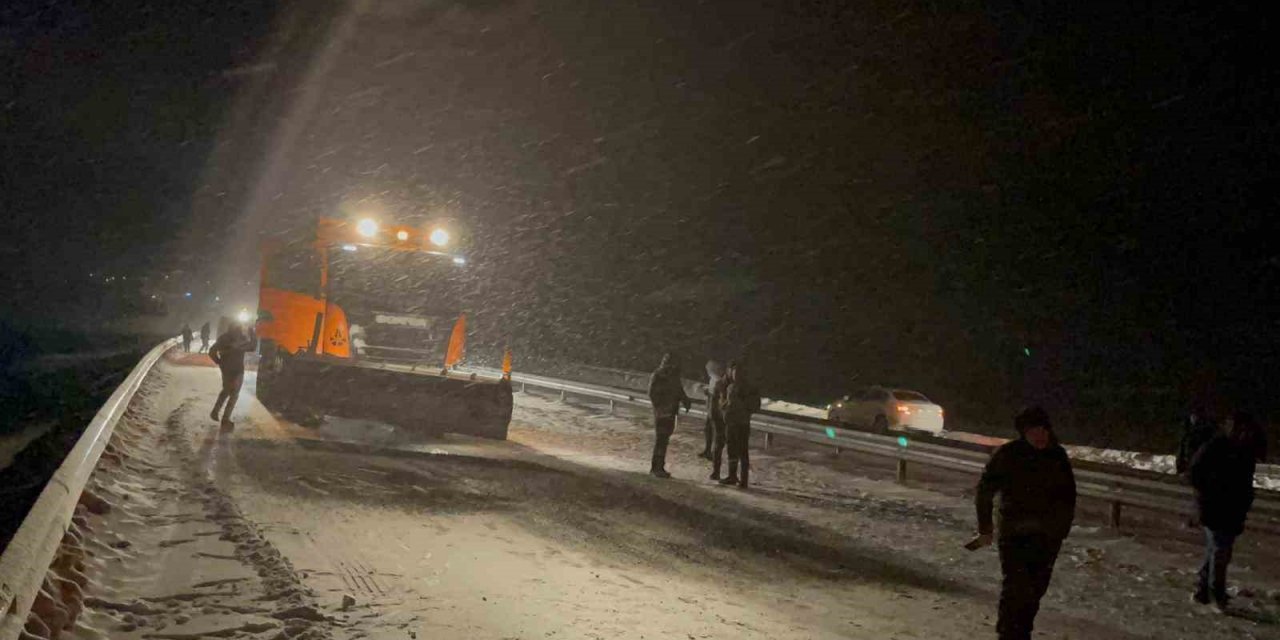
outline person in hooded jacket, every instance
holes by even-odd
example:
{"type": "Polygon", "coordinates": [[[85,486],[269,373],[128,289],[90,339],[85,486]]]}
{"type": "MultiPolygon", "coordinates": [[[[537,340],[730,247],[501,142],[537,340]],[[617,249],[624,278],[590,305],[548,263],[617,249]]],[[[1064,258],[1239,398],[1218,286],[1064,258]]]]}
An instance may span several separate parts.
{"type": "Polygon", "coordinates": [[[1050,583],[1053,568],[1063,541],[1069,533],[1073,522],[1077,494],[1073,471],[1066,452],[1056,439],[1047,413],[1037,406],[1023,411],[1014,420],[1020,437],[1001,446],[994,452],[979,481],[975,498],[979,535],[974,547],[990,545],[998,530],[998,548],[1003,578],[998,612],[997,633],[1000,640],[1029,640],[1041,600],[1050,583]],[[1000,494],[1000,508],[993,523],[994,498],[1000,494]]]}
{"type": "Polygon", "coordinates": [[[244,360],[245,354],[255,348],[255,336],[251,329],[247,335],[239,324],[234,324],[218,338],[209,350],[209,356],[220,369],[222,381],[222,388],[210,414],[211,420],[220,421],[221,426],[228,428],[234,425],[230,419],[243,382],[245,369],[244,360]]]}
{"type": "MultiPolygon", "coordinates": [[[[707,460],[713,460],[713,447],[716,440],[716,434],[723,431],[723,421],[715,402],[715,389],[724,375],[724,367],[719,361],[709,360],[705,365],[708,381],[704,391],[706,398],[706,418],[704,428],[705,446],[699,456],[707,460]]],[[[723,442],[723,432],[720,438],[723,442]]]]}
{"type": "Polygon", "coordinates": [[[1254,499],[1254,475],[1256,468],[1260,428],[1249,413],[1237,413],[1224,430],[1202,446],[1194,455],[1189,466],[1189,476],[1195,492],[1198,515],[1205,534],[1205,555],[1199,571],[1197,587],[1192,599],[1201,604],[1213,604],[1220,609],[1225,609],[1228,603],[1226,584],[1227,569],[1232,557],[1234,542],[1243,531],[1246,518],[1254,499]]]}
{"type": "Polygon", "coordinates": [[[200,353],[204,353],[208,351],[210,347],[209,339],[210,339],[211,328],[210,324],[207,320],[200,328],[201,349],[200,353]]]}
{"type": "Polygon", "coordinates": [[[674,431],[676,418],[681,404],[688,411],[691,406],[691,400],[685,393],[681,379],[679,365],[673,354],[666,353],[656,371],[651,375],[648,391],[655,418],[655,442],[651,462],[650,475],[661,478],[671,478],[665,468],[665,458],[670,439],[674,431]]]}
{"type": "MultiPolygon", "coordinates": [[[[731,363],[728,369],[726,386],[721,396],[721,412],[724,420],[729,457],[728,475],[719,484],[726,485],[738,484],[742,488],[748,488],[750,463],[749,458],[750,423],[751,415],[760,409],[761,401],[759,393],[749,381],[741,365],[731,363]]],[[[718,464],[715,471],[718,475],[718,464]]]]}
{"type": "Polygon", "coordinates": [[[189,323],[184,323],[181,332],[181,336],[184,352],[190,353],[190,348],[193,338],[193,333],[189,323]]]}

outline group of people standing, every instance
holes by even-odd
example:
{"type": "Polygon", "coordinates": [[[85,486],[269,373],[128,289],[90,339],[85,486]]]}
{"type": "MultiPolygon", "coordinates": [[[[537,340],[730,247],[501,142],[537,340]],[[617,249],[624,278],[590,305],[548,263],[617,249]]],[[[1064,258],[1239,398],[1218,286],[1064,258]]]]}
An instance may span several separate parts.
{"type": "MultiPolygon", "coordinates": [[[[749,381],[742,366],[734,361],[725,366],[714,360],[705,365],[709,380],[705,388],[706,406],[704,429],[705,447],[699,455],[713,464],[709,478],[723,485],[737,485],[742,488],[748,488],[750,469],[749,448],[751,415],[760,409],[760,394],[749,381]],[[726,447],[728,451],[728,474],[722,478],[721,471],[726,447]]],[[[684,389],[679,363],[673,354],[668,353],[651,376],[648,390],[655,417],[655,440],[650,471],[651,475],[661,478],[671,478],[665,467],[666,453],[680,407],[690,410],[693,402],[684,389]]]]}
{"type": "MultiPolygon", "coordinates": [[[[1003,577],[996,633],[1001,640],[1029,640],[1040,603],[1049,585],[1057,556],[1074,520],[1077,492],[1069,457],[1056,438],[1047,412],[1035,406],[1020,413],[1014,421],[1019,437],[996,449],[982,474],[976,493],[978,536],[969,546],[970,550],[997,543],[1003,577]],[[999,509],[995,508],[995,496],[999,496],[999,509]]],[[[1225,425],[1219,426],[1202,411],[1193,411],[1187,421],[1176,460],[1176,470],[1193,486],[1196,506],[1195,525],[1203,528],[1205,550],[1191,601],[1225,610],[1229,599],[1225,577],[1236,539],[1241,534],[1254,498],[1254,476],[1257,462],[1266,459],[1266,436],[1260,424],[1248,413],[1238,413],[1225,425]]]]}
{"type": "MultiPolygon", "coordinates": [[[[995,449],[977,485],[975,503],[979,535],[966,547],[974,549],[997,544],[1003,578],[998,610],[997,633],[1001,640],[1030,640],[1041,599],[1048,589],[1058,554],[1073,525],[1077,498],[1076,482],[1069,456],[1058,440],[1047,412],[1037,406],[1020,411],[1013,423],[1019,437],[995,449]]],[[[1255,464],[1266,456],[1266,434],[1248,413],[1237,413],[1226,425],[1218,426],[1202,411],[1193,411],[1187,422],[1177,458],[1177,472],[1184,475],[1195,491],[1197,523],[1204,531],[1205,550],[1192,598],[1193,602],[1225,609],[1228,602],[1226,575],[1235,542],[1253,502],[1255,464]]],[[[705,448],[699,455],[712,463],[711,480],[748,487],[750,470],[749,445],[751,415],[760,409],[760,396],[739,365],[707,362],[705,448]],[[722,455],[727,446],[729,459],[728,474],[721,479],[722,455]]],[[[650,377],[649,394],[655,417],[655,438],[650,473],[659,478],[671,478],[665,467],[666,453],[681,405],[688,413],[693,402],[686,392],[676,357],[668,353],[650,377]]]]}
{"type": "MultiPolygon", "coordinates": [[[[204,353],[208,351],[210,347],[209,341],[211,334],[211,324],[207,321],[200,327],[200,332],[201,346],[198,353],[204,353]]],[[[192,343],[194,339],[193,331],[189,323],[184,323],[181,333],[183,344],[184,352],[190,353],[192,343]]]]}

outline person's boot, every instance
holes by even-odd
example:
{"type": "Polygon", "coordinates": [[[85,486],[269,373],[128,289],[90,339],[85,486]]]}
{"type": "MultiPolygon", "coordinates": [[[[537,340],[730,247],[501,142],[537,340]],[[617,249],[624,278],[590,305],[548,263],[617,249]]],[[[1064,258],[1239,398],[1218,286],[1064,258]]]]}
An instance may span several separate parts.
{"type": "Polygon", "coordinates": [[[651,469],[650,474],[655,477],[662,479],[669,479],[672,475],[663,469],[651,469]]]}
{"type": "Polygon", "coordinates": [[[732,485],[738,483],[737,472],[738,463],[734,460],[730,460],[727,477],[719,481],[719,484],[724,485],[732,485]]]}
{"type": "Polygon", "coordinates": [[[210,414],[210,417],[212,421],[219,422],[219,413],[220,407],[216,405],[212,410],[210,414]]]}
{"type": "Polygon", "coordinates": [[[740,478],[738,485],[740,488],[744,489],[748,488],[749,472],[749,468],[750,464],[747,462],[742,462],[740,478]]]}

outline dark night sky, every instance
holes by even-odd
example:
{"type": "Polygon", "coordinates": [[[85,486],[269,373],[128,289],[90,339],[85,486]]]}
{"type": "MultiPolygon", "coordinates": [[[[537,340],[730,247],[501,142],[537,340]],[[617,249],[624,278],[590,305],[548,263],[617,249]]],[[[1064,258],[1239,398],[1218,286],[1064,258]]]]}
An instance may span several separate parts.
{"type": "Polygon", "coordinates": [[[15,271],[5,284],[9,301],[35,298],[55,318],[65,307],[47,290],[72,291],[89,267],[136,273],[179,267],[222,282],[243,279],[259,235],[304,229],[316,216],[371,211],[390,218],[452,217],[473,235],[481,324],[513,335],[520,353],[647,368],[658,351],[745,356],[769,388],[815,401],[857,380],[914,386],[973,417],[1040,400],[1078,420],[1163,420],[1197,393],[1274,411],[1278,322],[1275,190],[1277,86],[1270,23],[1256,7],[1164,2],[1157,11],[1081,3],[650,1],[187,2],[123,9],[105,3],[20,1],[3,9],[3,189],[0,254],[15,271]]]}

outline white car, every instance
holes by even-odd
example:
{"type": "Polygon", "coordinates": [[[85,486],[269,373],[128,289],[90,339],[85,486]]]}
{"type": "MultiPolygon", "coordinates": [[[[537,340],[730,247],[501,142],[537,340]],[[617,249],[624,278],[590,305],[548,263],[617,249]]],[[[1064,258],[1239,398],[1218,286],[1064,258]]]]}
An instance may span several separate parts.
{"type": "Polygon", "coordinates": [[[869,427],[881,432],[892,430],[914,430],[937,434],[944,431],[944,410],[919,392],[874,386],[857,390],[828,406],[828,419],[834,422],[869,427]]]}

